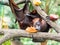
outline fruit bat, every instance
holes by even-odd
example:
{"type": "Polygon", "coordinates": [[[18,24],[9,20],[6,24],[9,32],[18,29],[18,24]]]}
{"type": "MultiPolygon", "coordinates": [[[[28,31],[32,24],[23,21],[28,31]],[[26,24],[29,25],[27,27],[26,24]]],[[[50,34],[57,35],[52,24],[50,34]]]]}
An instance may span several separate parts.
{"type": "MultiPolygon", "coordinates": [[[[38,14],[36,10],[34,10],[31,12],[29,11],[29,7],[28,2],[29,1],[25,0],[26,1],[25,4],[21,10],[18,6],[17,6],[13,0],[9,0],[9,4],[12,11],[16,18],[16,20],[18,23],[21,29],[23,29],[30,33],[41,32],[48,32],[51,27],[50,25],[46,23],[46,20],[45,22],[39,14],[38,14]]],[[[38,39],[34,38],[33,39],[34,42],[37,42],[46,41],[42,38],[38,39]]],[[[53,18],[55,22],[56,19],[57,21],[57,17],[55,20],[55,17],[51,15],[52,16],[49,16],[52,21],[54,21],[52,20],[53,18]]]]}

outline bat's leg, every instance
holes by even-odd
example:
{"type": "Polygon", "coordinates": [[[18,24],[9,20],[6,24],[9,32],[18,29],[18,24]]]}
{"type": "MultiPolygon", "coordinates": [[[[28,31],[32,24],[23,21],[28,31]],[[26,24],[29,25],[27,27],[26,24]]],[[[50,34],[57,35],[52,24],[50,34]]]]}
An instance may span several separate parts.
{"type": "Polygon", "coordinates": [[[41,45],[47,45],[47,40],[43,42],[41,42],[41,45]]]}

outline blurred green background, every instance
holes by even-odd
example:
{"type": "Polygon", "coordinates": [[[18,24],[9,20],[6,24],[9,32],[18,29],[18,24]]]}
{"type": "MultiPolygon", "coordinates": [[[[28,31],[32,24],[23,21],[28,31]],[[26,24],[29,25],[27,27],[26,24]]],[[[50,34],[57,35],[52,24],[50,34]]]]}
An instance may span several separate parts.
{"type": "MultiPolygon", "coordinates": [[[[9,29],[18,29],[19,27],[18,23],[15,23],[15,16],[13,15],[11,10],[9,6],[4,5],[3,6],[1,2],[0,5],[0,18],[4,18],[3,19],[6,23],[9,29]]],[[[60,16],[60,0],[41,0],[42,3],[40,7],[46,11],[47,10],[47,12],[45,12],[49,15],[50,14],[56,14],[60,16]],[[48,8],[47,7],[48,5],[48,8]],[[46,8],[47,8],[47,9],[46,9],[46,8]]],[[[32,39],[28,38],[21,38],[21,42],[25,45],[37,45],[41,42],[37,43],[32,42],[32,39]]],[[[60,45],[60,42],[55,41],[51,40],[48,40],[48,41],[47,45],[60,45]]],[[[7,41],[3,44],[1,45],[10,45],[11,41],[10,43],[10,40],[7,41]]],[[[33,8],[31,4],[29,4],[29,7],[30,11],[34,9],[33,8]]],[[[56,22],[59,26],[60,24],[60,20],[59,18],[56,22]]],[[[22,8],[24,4],[20,4],[18,5],[21,9],[22,8]]],[[[56,33],[52,28],[50,32],[51,33],[56,33]]],[[[4,1],[7,2],[7,0],[2,0],[3,3],[4,1]]],[[[3,29],[3,24],[1,24],[1,25],[3,29]]],[[[14,0],[17,1],[19,0],[14,0]]]]}

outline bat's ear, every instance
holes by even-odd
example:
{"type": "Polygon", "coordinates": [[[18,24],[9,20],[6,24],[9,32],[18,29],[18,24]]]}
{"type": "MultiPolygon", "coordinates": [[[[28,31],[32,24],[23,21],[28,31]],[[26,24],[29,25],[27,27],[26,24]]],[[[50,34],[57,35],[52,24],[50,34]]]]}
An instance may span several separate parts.
{"type": "Polygon", "coordinates": [[[29,13],[29,4],[27,0],[23,8],[23,12],[25,13],[29,13]]]}

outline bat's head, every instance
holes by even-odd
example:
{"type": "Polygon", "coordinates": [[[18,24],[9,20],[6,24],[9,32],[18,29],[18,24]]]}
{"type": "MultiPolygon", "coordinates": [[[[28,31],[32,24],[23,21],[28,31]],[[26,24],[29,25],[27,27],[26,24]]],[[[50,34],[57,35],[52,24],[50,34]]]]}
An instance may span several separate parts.
{"type": "Polygon", "coordinates": [[[33,22],[33,27],[37,28],[35,29],[39,31],[41,30],[41,19],[39,18],[35,18],[31,21],[33,22]]]}

